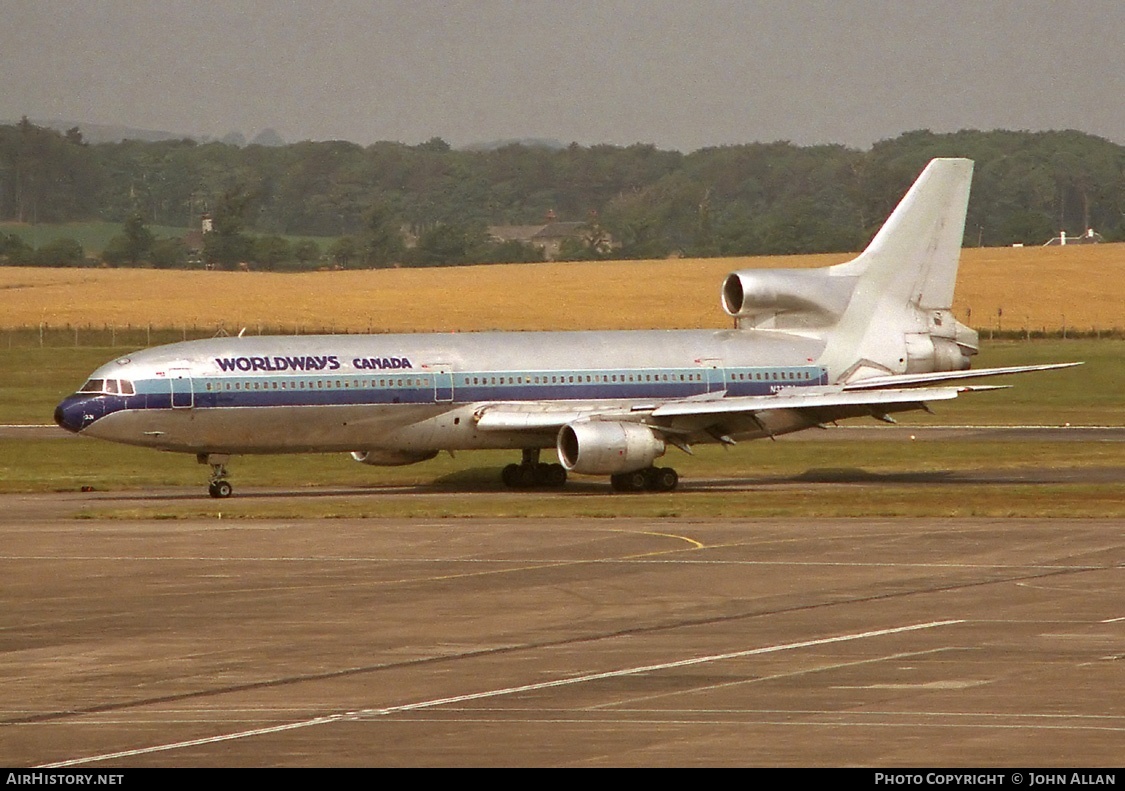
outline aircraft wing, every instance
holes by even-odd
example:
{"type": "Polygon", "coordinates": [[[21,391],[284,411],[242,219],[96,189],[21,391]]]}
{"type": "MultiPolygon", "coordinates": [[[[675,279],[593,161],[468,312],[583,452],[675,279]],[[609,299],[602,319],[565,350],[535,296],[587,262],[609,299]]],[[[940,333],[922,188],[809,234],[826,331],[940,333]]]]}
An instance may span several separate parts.
{"type": "Polygon", "coordinates": [[[566,406],[555,403],[499,403],[482,405],[475,413],[478,429],[490,431],[551,431],[573,422],[586,420],[644,422],[659,431],[676,418],[695,417],[705,418],[738,415],[750,416],[776,410],[815,410],[831,421],[834,409],[847,417],[867,407],[875,414],[906,409],[925,409],[924,402],[953,399],[962,392],[1001,389],[997,386],[948,386],[924,388],[900,388],[851,392],[841,387],[809,388],[786,388],[772,395],[724,397],[722,393],[713,393],[704,398],[698,397],[658,403],[649,402],[609,406],[594,403],[566,406]]]}
{"type": "Polygon", "coordinates": [[[956,384],[963,380],[1072,367],[1082,362],[1021,366],[942,372],[892,375],[865,379],[852,383],[819,387],[784,388],[770,395],[732,396],[719,392],[669,401],[645,401],[608,405],[604,403],[516,402],[484,404],[474,414],[479,430],[555,432],[565,425],[586,420],[642,422],[655,430],[675,432],[683,419],[698,418],[705,425],[711,417],[717,422],[726,417],[744,416],[757,422],[757,415],[782,410],[802,412],[819,423],[867,414],[886,420],[889,412],[928,408],[925,402],[950,400],[965,392],[1001,389],[1007,386],[956,384]]]}

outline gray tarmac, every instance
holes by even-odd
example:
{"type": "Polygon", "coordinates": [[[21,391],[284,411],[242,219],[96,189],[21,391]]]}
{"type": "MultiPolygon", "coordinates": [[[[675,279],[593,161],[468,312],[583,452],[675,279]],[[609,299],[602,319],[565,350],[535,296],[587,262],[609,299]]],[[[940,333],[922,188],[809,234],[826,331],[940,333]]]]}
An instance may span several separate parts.
{"type": "MultiPolygon", "coordinates": [[[[688,766],[1120,766],[1125,750],[1125,519],[825,519],[779,520],[645,519],[118,520],[73,518],[93,506],[117,509],[187,496],[187,490],[162,490],[141,496],[98,493],[0,496],[0,570],[5,598],[0,627],[0,766],[74,765],[88,771],[121,766],[688,766]]],[[[380,493],[397,497],[452,496],[380,493]]]]}

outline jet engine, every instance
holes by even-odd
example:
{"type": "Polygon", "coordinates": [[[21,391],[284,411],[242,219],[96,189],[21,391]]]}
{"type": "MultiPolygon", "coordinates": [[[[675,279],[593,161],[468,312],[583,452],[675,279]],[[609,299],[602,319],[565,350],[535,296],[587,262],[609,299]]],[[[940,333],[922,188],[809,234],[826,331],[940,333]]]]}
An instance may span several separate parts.
{"type": "Polygon", "coordinates": [[[589,421],[572,423],[562,427],[557,438],[558,457],[565,470],[588,474],[616,474],[648,468],[656,458],[664,455],[666,442],[647,426],[635,423],[589,421]]]}
{"type": "Polygon", "coordinates": [[[927,334],[907,334],[906,339],[907,361],[906,373],[929,372],[942,372],[964,370],[970,368],[970,355],[976,352],[947,338],[933,337],[927,334]]]}
{"type": "Polygon", "coordinates": [[[415,452],[381,449],[376,450],[357,451],[350,454],[353,459],[361,463],[374,466],[404,466],[432,459],[437,455],[437,451],[429,451],[415,452]]]}
{"type": "Polygon", "coordinates": [[[855,276],[831,275],[817,269],[752,269],[732,272],[723,283],[721,295],[724,310],[730,315],[737,318],[739,327],[790,328],[807,328],[831,326],[839,320],[849,302],[857,280],[855,276]]]}

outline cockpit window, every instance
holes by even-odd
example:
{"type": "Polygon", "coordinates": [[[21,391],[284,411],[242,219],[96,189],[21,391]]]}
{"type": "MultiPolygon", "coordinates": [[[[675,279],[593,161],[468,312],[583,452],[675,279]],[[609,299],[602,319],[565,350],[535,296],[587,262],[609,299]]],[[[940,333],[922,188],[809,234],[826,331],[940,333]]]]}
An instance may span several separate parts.
{"type": "Polygon", "coordinates": [[[90,379],[77,391],[80,393],[97,393],[131,395],[135,395],[135,389],[133,384],[130,380],[101,379],[90,379]]]}

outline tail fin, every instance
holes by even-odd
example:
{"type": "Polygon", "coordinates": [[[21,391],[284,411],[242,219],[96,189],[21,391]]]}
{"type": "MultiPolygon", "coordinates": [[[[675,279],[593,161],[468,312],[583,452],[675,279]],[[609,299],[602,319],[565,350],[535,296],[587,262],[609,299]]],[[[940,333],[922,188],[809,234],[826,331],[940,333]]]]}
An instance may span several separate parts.
{"type": "Polygon", "coordinates": [[[923,308],[951,308],[973,171],[973,160],[945,158],[931,161],[860,256],[851,261],[831,268],[839,275],[859,275],[888,296],[905,303],[909,302],[923,308]]]}
{"type": "Polygon", "coordinates": [[[951,310],[974,162],[967,159],[935,159],[931,161],[862,254],[852,261],[829,268],[830,275],[856,278],[854,290],[838,322],[829,333],[824,359],[835,381],[920,370],[945,370],[968,367],[968,354],[975,353],[976,334],[953,319],[951,310]]]}

